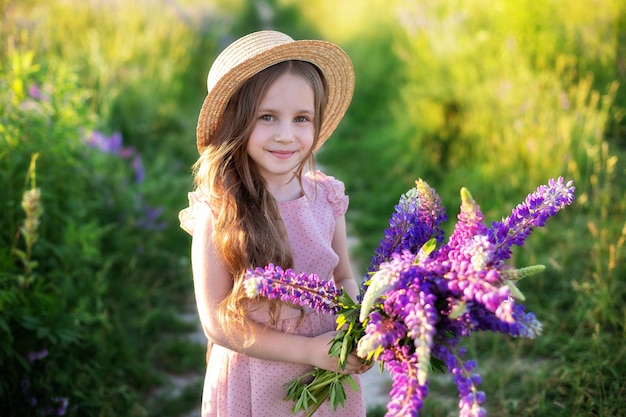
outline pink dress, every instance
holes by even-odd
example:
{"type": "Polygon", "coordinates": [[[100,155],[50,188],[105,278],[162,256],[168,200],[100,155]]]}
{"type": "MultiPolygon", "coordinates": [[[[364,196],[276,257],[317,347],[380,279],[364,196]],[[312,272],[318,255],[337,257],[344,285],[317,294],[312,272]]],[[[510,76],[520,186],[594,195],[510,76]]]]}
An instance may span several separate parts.
{"type": "MultiPolygon", "coordinates": [[[[202,417],[273,417],[292,416],[293,403],[282,400],[286,394],[285,383],[311,370],[311,366],[257,359],[231,351],[215,344],[210,351],[205,379],[202,406],[202,417]]],[[[331,245],[336,218],[344,214],[348,206],[348,198],[345,194],[343,183],[318,171],[305,174],[302,179],[305,195],[295,200],[278,203],[284,221],[295,258],[295,272],[315,273],[322,279],[332,279],[332,274],[339,260],[331,245]]],[[[302,335],[315,336],[335,329],[334,317],[308,311],[301,320],[299,311],[289,309],[273,327],[282,331],[302,335]]],[[[347,398],[344,408],[340,406],[333,412],[328,402],[320,406],[313,416],[320,417],[354,417],[365,416],[365,406],[358,375],[352,375],[359,387],[359,393],[354,392],[346,383],[347,398]]],[[[190,207],[181,212],[181,226],[192,234],[194,204],[204,204],[201,194],[192,191],[189,195],[190,207]]],[[[304,416],[303,411],[296,416],[304,416]]]]}

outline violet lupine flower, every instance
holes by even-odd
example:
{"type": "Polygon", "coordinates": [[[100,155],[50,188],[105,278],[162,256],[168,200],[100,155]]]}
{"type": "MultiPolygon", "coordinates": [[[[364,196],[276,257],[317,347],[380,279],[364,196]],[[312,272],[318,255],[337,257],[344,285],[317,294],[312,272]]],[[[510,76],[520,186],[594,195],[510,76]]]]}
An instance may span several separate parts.
{"type": "Polygon", "coordinates": [[[392,388],[390,392],[390,400],[387,405],[387,410],[386,417],[401,416],[417,416],[418,411],[423,407],[423,402],[428,393],[428,380],[425,384],[421,384],[417,376],[419,372],[419,365],[417,356],[411,353],[411,348],[408,346],[397,346],[395,349],[387,351],[387,355],[381,357],[392,378],[392,388]]]}
{"type": "Polygon", "coordinates": [[[253,270],[251,269],[246,272],[244,279],[244,286],[248,297],[253,298],[259,296],[280,300],[302,306],[307,306],[323,314],[335,314],[339,312],[340,306],[337,301],[343,291],[336,288],[333,282],[320,279],[316,274],[296,273],[291,269],[284,270],[280,267],[270,264],[263,268],[259,267],[253,270]]]}
{"type": "MultiPolygon", "coordinates": [[[[467,190],[461,189],[462,205],[455,228],[447,243],[436,249],[434,242],[441,241],[440,223],[446,217],[434,190],[421,180],[416,183],[416,187],[402,196],[372,262],[364,287],[359,318],[365,328],[357,346],[359,356],[380,360],[392,376],[391,398],[387,406],[387,416],[417,415],[428,392],[428,375],[431,363],[442,363],[453,378],[459,393],[459,417],[485,417],[485,393],[478,389],[482,378],[472,370],[476,367],[475,361],[463,359],[466,350],[460,345],[461,339],[479,331],[493,331],[517,337],[534,338],[541,334],[542,326],[533,313],[525,312],[524,306],[515,302],[524,298],[513,282],[543,270],[541,265],[517,269],[503,262],[510,257],[512,244],[522,245],[534,227],[543,226],[548,218],[573,201],[574,186],[560,178],[541,186],[500,223],[493,223],[491,229],[485,226],[482,212],[467,190]]],[[[250,297],[259,295],[312,306],[321,312],[342,308],[336,293],[328,296],[335,287],[326,288],[327,283],[313,275],[297,274],[272,266],[247,272],[245,285],[250,297]]]]}
{"type": "Polygon", "coordinates": [[[390,218],[389,227],[384,232],[384,237],[381,241],[372,258],[369,271],[375,271],[381,263],[390,259],[392,253],[399,253],[405,250],[415,253],[431,238],[435,238],[439,244],[443,239],[443,231],[438,225],[447,220],[445,209],[441,204],[441,200],[437,193],[424,181],[420,179],[416,181],[416,186],[401,196],[398,204],[394,207],[395,211],[390,218]]]}
{"type": "Polygon", "coordinates": [[[556,179],[550,179],[548,185],[541,185],[520,204],[513,210],[511,215],[505,218],[500,222],[494,222],[489,233],[489,238],[496,247],[496,255],[498,259],[504,260],[510,258],[512,245],[522,246],[534,227],[541,227],[545,225],[548,218],[556,214],[560,210],[574,201],[574,194],[575,188],[572,181],[565,183],[563,177],[556,179]]]}
{"type": "Polygon", "coordinates": [[[404,323],[389,317],[376,310],[370,314],[366,327],[365,333],[358,342],[357,353],[360,357],[370,359],[378,359],[378,357],[384,350],[390,347],[405,337],[408,331],[404,323]]]}
{"type": "Polygon", "coordinates": [[[105,153],[121,154],[122,148],[122,137],[120,133],[116,132],[110,136],[106,136],[104,133],[97,131],[93,131],[90,136],[87,140],[87,144],[92,147],[94,147],[105,153]]]}
{"type": "Polygon", "coordinates": [[[49,354],[48,350],[44,348],[38,351],[33,351],[28,353],[27,356],[28,361],[32,363],[32,362],[45,358],[49,354]]]}
{"type": "Polygon", "coordinates": [[[438,318],[437,308],[435,308],[436,296],[432,292],[430,282],[423,282],[420,286],[407,288],[409,300],[404,321],[408,329],[407,336],[413,340],[415,349],[415,354],[417,359],[418,371],[417,377],[420,385],[425,387],[430,366],[431,347],[433,343],[433,338],[436,331],[436,325],[438,318]]]}
{"type": "MultiPolygon", "coordinates": [[[[396,282],[401,282],[405,285],[398,285],[383,301],[380,312],[376,309],[369,315],[364,335],[356,351],[361,355],[367,357],[379,357],[392,375],[392,383],[391,400],[388,405],[388,416],[407,415],[416,415],[423,404],[423,399],[427,395],[428,374],[430,367],[431,348],[438,318],[437,310],[434,305],[436,298],[431,289],[431,284],[427,279],[430,273],[417,265],[409,263],[396,282]],[[391,329],[393,337],[382,334],[386,329],[391,329]],[[405,344],[405,340],[412,340],[412,345],[405,344]]],[[[388,264],[407,265],[407,252],[402,257],[395,253],[388,264]]],[[[373,289],[370,285],[368,292],[373,289]]]]}
{"type": "Polygon", "coordinates": [[[28,89],[28,95],[33,98],[39,100],[43,99],[43,95],[38,85],[34,84],[31,84],[28,89]]]}
{"type": "Polygon", "coordinates": [[[373,307],[375,302],[379,296],[396,288],[404,286],[400,279],[402,272],[408,269],[416,256],[407,251],[401,254],[392,252],[390,261],[381,263],[380,268],[377,272],[372,275],[366,283],[367,290],[363,296],[359,318],[362,323],[373,307]]]}
{"type": "Polygon", "coordinates": [[[459,417],[485,417],[486,412],[482,405],[486,399],[485,393],[479,390],[478,386],[482,381],[481,375],[471,372],[476,366],[476,362],[472,360],[464,361],[462,359],[466,352],[465,348],[460,348],[455,351],[449,344],[443,343],[435,345],[433,349],[433,355],[442,361],[450,374],[452,374],[459,393],[459,417]]]}
{"type": "Polygon", "coordinates": [[[141,156],[137,155],[133,159],[131,164],[133,169],[135,173],[135,182],[137,183],[141,183],[144,181],[145,177],[145,169],[142,161],[141,156]]]}
{"type": "MultiPolygon", "coordinates": [[[[414,247],[396,255],[389,254],[389,260],[380,264],[364,294],[360,319],[367,325],[358,351],[379,358],[392,375],[393,387],[387,415],[417,415],[427,391],[427,378],[431,356],[445,364],[459,390],[459,409],[461,417],[484,417],[485,393],[478,390],[480,375],[471,372],[476,365],[473,361],[463,361],[464,348],[457,346],[462,338],[482,330],[504,333],[517,337],[535,338],[543,329],[533,314],[524,312],[524,305],[517,305],[511,295],[523,298],[512,282],[543,270],[543,265],[517,269],[503,264],[513,243],[521,245],[534,226],[545,224],[546,219],[571,202],[573,198],[571,183],[563,186],[563,180],[551,181],[548,187],[542,186],[514,211],[514,215],[500,225],[495,224],[496,233],[485,226],[482,212],[466,189],[461,190],[462,204],[457,224],[448,242],[438,250],[421,251],[414,247]],[[391,335],[380,334],[389,328],[391,335]]],[[[398,204],[377,254],[402,247],[389,245],[390,237],[402,236],[396,242],[404,242],[409,230],[428,230],[425,226],[401,223],[408,217],[401,217],[402,209],[410,206],[398,204]]],[[[409,201],[411,192],[402,197],[409,201]]],[[[413,217],[410,221],[420,221],[420,217],[413,217]]],[[[423,234],[422,239],[430,238],[423,234]]]]}
{"type": "Polygon", "coordinates": [[[163,213],[164,209],[162,206],[152,207],[144,203],[144,207],[141,208],[142,212],[142,216],[137,220],[136,225],[138,227],[145,230],[156,231],[162,231],[167,227],[167,223],[164,221],[159,221],[159,219],[163,213]]]}
{"type": "Polygon", "coordinates": [[[439,256],[450,268],[445,277],[448,281],[448,289],[466,301],[473,300],[483,305],[487,310],[495,313],[498,318],[506,322],[512,322],[511,309],[507,302],[511,296],[509,287],[500,276],[498,267],[504,267],[497,257],[495,245],[488,238],[488,230],[484,223],[484,217],[479,207],[467,189],[461,189],[462,205],[455,228],[444,250],[440,252],[439,256]]]}
{"type": "Polygon", "coordinates": [[[55,397],[53,400],[57,405],[53,415],[62,416],[66,414],[69,403],[68,399],[64,397],[55,397]]]}
{"type": "MultiPolygon", "coordinates": [[[[116,155],[124,159],[128,159],[136,154],[134,147],[123,147],[123,139],[120,132],[114,132],[111,136],[107,136],[102,132],[94,130],[89,137],[85,139],[86,144],[91,147],[99,150],[104,153],[108,153],[116,155]]],[[[134,164],[141,163],[141,161],[137,162],[133,161],[134,164]]]]}
{"type": "Polygon", "coordinates": [[[469,239],[473,239],[474,237],[487,234],[487,229],[484,223],[484,217],[478,205],[473,199],[467,188],[461,188],[461,196],[462,202],[460,211],[457,217],[458,220],[456,224],[453,232],[449,239],[447,246],[454,249],[464,244],[469,239]]]}

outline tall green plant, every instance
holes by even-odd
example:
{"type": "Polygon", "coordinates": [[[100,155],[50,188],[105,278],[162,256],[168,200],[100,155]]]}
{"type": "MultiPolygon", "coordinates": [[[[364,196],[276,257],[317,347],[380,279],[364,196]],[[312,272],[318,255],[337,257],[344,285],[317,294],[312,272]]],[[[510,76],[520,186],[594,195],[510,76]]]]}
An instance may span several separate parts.
{"type": "Polygon", "coordinates": [[[35,53],[14,46],[0,64],[0,176],[3,197],[0,236],[0,377],[1,415],[61,415],[136,416],[146,414],[141,398],[156,381],[151,347],[161,327],[150,322],[157,312],[167,310],[179,286],[173,278],[181,273],[173,259],[159,247],[161,218],[144,193],[141,160],[136,151],[122,146],[121,137],[103,135],[94,130],[97,120],[86,104],[86,91],[78,85],[76,77],[63,65],[47,66],[39,64],[35,53]]]}

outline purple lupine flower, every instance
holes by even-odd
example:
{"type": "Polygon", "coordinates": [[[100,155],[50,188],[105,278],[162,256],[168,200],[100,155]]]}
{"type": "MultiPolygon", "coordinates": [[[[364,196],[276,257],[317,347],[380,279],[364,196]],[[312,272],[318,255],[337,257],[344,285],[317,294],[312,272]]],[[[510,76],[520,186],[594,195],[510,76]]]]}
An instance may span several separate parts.
{"type": "Polygon", "coordinates": [[[37,100],[39,100],[43,99],[43,95],[38,85],[34,84],[31,84],[28,89],[28,95],[33,98],[37,100]]]}
{"type": "Polygon", "coordinates": [[[49,351],[45,348],[38,351],[33,351],[28,353],[27,356],[28,361],[32,363],[33,362],[44,358],[49,355],[49,351]]]}
{"type": "Polygon", "coordinates": [[[156,231],[160,231],[164,230],[167,225],[166,221],[158,221],[159,217],[163,214],[164,208],[160,206],[158,207],[151,207],[146,205],[142,210],[143,217],[139,218],[136,223],[136,226],[140,228],[145,230],[156,231]]]}
{"type": "Polygon", "coordinates": [[[369,271],[375,271],[381,263],[390,259],[392,253],[399,253],[405,250],[415,253],[430,239],[435,238],[440,244],[443,238],[443,230],[438,226],[447,220],[445,210],[437,193],[424,181],[420,179],[416,181],[416,186],[401,196],[399,202],[394,208],[394,212],[390,218],[389,227],[384,232],[384,236],[381,240],[371,261],[369,271]]]}
{"type": "Polygon", "coordinates": [[[132,147],[124,147],[121,132],[114,132],[111,136],[107,136],[102,132],[94,130],[89,137],[85,139],[86,144],[91,147],[97,149],[102,152],[116,155],[124,159],[128,159],[136,155],[135,149],[132,147]]]}
{"type": "MultiPolygon", "coordinates": [[[[459,393],[459,416],[464,417],[485,417],[485,393],[478,389],[482,379],[474,370],[476,362],[464,359],[465,349],[460,345],[461,339],[479,331],[493,331],[517,337],[534,338],[541,334],[542,326],[533,313],[525,312],[523,305],[515,302],[524,298],[513,282],[543,270],[540,265],[517,269],[504,263],[510,256],[512,244],[522,245],[534,227],[543,226],[548,218],[573,201],[573,186],[559,178],[541,186],[500,223],[493,223],[491,230],[485,226],[482,212],[467,190],[461,189],[462,205],[454,230],[447,243],[436,249],[434,242],[439,241],[439,223],[444,217],[438,197],[425,182],[417,182],[415,188],[402,196],[372,262],[364,287],[359,320],[366,326],[357,345],[357,353],[361,356],[380,360],[392,376],[391,398],[387,406],[387,416],[404,415],[417,415],[428,392],[428,377],[431,361],[441,362],[452,376],[459,393]]],[[[254,274],[250,271],[245,284],[250,296],[260,295],[308,305],[316,296],[303,294],[323,291],[324,282],[308,286],[315,280],[305,274],[298,275],[271,265],[265,269],[258,268],[254,274]]],[[[337,295],[323,303],[337,305],[337,295]]]]}
{"type": "Polygon", "coordinates": [[[420,385],[426,385],[426,382],[430,368],[431,347],[433,343],[433,338],[436,332],[436,325],[438,318],[437,308],[435,308],[436,296],[431,291],[431,285],[428,281],[420,283],[421,285],[407,288],[407,292],[409,300],[406,310],[404,321],[408,329],[407,335],[414,341],[415,353],[418,363],[418,372],[417,377],[420,385]]]}
{"type": "Polygon", "coordinates": [[[484,224],[484,217],[479,207],[476,203],[467,189],[463,188],[461,191],[462,202],[460,211],[457,217],[458,221],[455,226],[454,230],[448,241],[448,245],[452,250],[464,244],[467,239],[473,239],[475,236],[486,235],[488,230],[484,224]]]}
{"type": "Polygon", "coordinates": [[[403,323],[381,314],[377,309],[370,314],[366,327],[365,333],[359,341],[357,348],[357,353],[360,357],[377,359],[379,354],[385,349],[389,348],[398,341],[406,337],[407,329],[403,323]]]}
{"type": "Polygon", "coordinates": [[[263,268],[250,269],[246,273],[244,279],[244,286],[248,297],[262,296],[271,299],[278,299],[302,306],[307,306],[323,314],[334,314],[338,312],[340,307],[337,301],[343,290],[336,288],[333,282],[320,279],[316,274],[296,273],[291,269],[284,270],[280,267],[270,264],[263,268]]]}
{"type": "MultiPolygon", "coordinates": [[[[423,399],[427,393],[428,374],[430,367],[430,350],[437,320],[437,313],[434,303],[436,299],[430,290],[431,284],[423,278],[430,275],[416,264],[402,272],[399,282],[411,283],[407,285],[400,285],[389,292],[382,305],[382,314],[375,310],[369,317],[363,338],[364,342],[359,345],[359,354],[369,353],[373,350],[379,350],[381,359],[392,376],[391,400],[388,406],[388,415],[413,415],[422,407],[423,399]],[[393,337],[379,334],[382,330],[391,328],[393,337]],[[408,338],[414,342],[412,346],[401,343],[408,338]],[[421,280],[421,285],[415,284],[421,280]]],[[[402,257],[394,255],[394,260],[401,261],[402,257]]]]}
{"type": "Polygon", "coordinates": [[[144,181],[145,177],[145,171],[141,156],[137,155],[133,158],[132,163],[132,167],[135,173],[135,182],[137,183],[141,183],[144,181]]]}
{"type": "Polygon", "coordinates": [[[415,255],[410,253],[408,250],[401,254],[392,252],[390,261],[381,263],[379,270],[370,277],[367,283],[367,289],[362,299],[360,315],[360,321],[363,322],[373,306],[378,297],[384,293],[388,292],[395,288],[404,286],[401,280],[401,272],[406,270],[414,261],[415,255]]]}
{"type": "Polygon", "coordinates": [[[423,402],[428,392],[428,381],[424,384],[420,384],[418,377],[419,369],[418,359],[415,354],[410,354],[410,346],[401,346],[389,352],[393,352],[393,356],[388,354],[383,360],[386,368],[389,371],[392,378],[392,388],[390,392],[390,400],[387,405],[387,410],[386,417],[401,416],[417,416],[418,411],[423,407],[423,402]]]}
{"type": "Polygon", "coordinates": [[[113,133],[111,136],[107,136],[103,133],[98,131],[93,131],[90,136],[87,140],[87,144],[92,147],[96,148],[102,152],[106,153],[110,153],[119,155],[122,150],[122,135],[118,132],[113,133]]]}
{"type": "Polygon", "coordinates": [[[61,416],[65,415],[66,414],[69,401],[67,398],[63,397],[56,397],[52,400],[58,405],[54,411],[54,415],[61,416]]]}
{"type": "Polygon", "coordinates": [[[481,375],[471,372],[476,366],[476,362],[472,360],[463,361],[462,358],[465,354],[465,350],[463,347],[456,349],[450,346],[449,342],[436,344],[433,349],[433,355],[438,358],[444,363],[448,370],[454,377],[454,381],[457,387],[459,394],[459,403],[460,417],[484,417],[486,413],[482,405],[486,398],[485,393],[479,390],[478,386],[481,382],[481,375]]]}
{"type": "Polygon", "coordinates": [[[511,215],[505,218],[500,222],[494,222],[489,233],[489,238],[496,247],[496,255],[498,259],[505,260],[510,258],[512,245],[522,246],[534,227],[541,227],[545,225],[548,218],[556,214],[560,210],[574,201],[574,194],[575,188],[572,181],[565,183],[563,177],[556,179],[550,179],[548,185],[541,185],[532,193],[528,195],[524,202],[520,204],[512,211],[511,215]]]}

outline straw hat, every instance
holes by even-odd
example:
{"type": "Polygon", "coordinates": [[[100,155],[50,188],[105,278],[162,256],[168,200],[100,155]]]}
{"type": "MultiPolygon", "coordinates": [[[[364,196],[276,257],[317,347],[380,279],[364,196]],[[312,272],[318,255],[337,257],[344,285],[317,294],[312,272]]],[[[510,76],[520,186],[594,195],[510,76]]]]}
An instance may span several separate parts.
{"type": "Polygon", "coordinates": [[[283,61],[292,60],[307,61],[317,66],[324,76],[328,85],[328,101],[326,106],[316,150],[325,142],[340,122],[350,103],[354,88],[354,73],[351,61],[344,51],[332,43],[316,40],[301,40],[295,41],[287,35],[276,31],[258,31],[242,37],[230,45],[216,58],[209,72],[207,81],[208,91],[199,116],[197,128],[197,146],[200,153],[207,146],[221,119],[226,106],[233,93],[247,80],[264,69],[283,61]]]}

